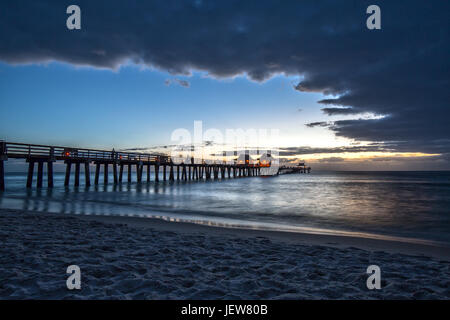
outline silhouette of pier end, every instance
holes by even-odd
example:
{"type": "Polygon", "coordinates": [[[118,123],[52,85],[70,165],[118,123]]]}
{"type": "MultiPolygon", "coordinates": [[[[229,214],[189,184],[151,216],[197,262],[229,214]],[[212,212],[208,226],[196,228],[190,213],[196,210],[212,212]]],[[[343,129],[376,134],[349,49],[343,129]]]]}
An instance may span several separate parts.
{"type": "Polygon", "coordinates": [[[279,167],[278,172],[277,174],[281,174],[298,173],[310,173],[311,171],[311,167],[305,165],[305,163],[300,163],[297,165],[284,165],[279,167]]]}
{"type": "Polygon", "coordinates": [[[103,184],[108,185],[110,176],[108,172],[112,172],[112,179],[114,184],[119,184],[123,182],[124,168],[127,172],[127,182],[132,183],[132,171],[135,170],[138,183],[151,181],[151,171],[154,170],[154,181],[159,183],[162,174],[162,181],[192,181],[260,176],[262,167],[268,167],[257,160],[251,160],[246,153],[244,161],[233,160],[233,162],[219,161],[211,163],[204,161],[195,164],[194,157],[185,163],[174,163],[170,156],[151,154],[101,150],[20,143],[0,141],[0,191],[5,191],[5,173],[4,162],[10,159],[24,159],[28,164],[28,170],[26,186],[32,189],[35,170],[37,170],[36,187],[43,188],[44,168],[46,168],[48,189],[54,187],[54,172],[53,163],[58,162],[65,164],[65,171],[64,186],[70,186],[72,177],[75,188],[80,186],[80,175],[84,172],[84,182],[86,187],[91,186],[91,167],[95,167],[94,178],[94,184],[98,186],[102,172],[103,184]],[[143,179],[143,171],[146,171],[146,179],[143,179]]]}

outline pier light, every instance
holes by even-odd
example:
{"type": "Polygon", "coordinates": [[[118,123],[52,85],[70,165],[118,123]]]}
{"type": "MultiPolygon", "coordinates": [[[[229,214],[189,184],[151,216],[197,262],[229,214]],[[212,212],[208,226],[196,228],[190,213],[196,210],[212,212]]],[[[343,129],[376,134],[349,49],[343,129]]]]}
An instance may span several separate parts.
{"type": "Polygon", "coordinates": [[[260,161],[260,166],[263,167],[270,167],[271,164],[270,163],[268,160],[264,160],[260,161]]]}

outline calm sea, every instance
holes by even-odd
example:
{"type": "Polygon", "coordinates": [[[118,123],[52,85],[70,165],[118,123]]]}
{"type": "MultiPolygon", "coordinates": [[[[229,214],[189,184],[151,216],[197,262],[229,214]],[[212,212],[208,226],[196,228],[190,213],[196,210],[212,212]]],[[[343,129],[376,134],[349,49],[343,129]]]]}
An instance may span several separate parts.
{"type": "Polygon", "coordinates": [[[55,189],[27,190],[25,186],[26,174],[6,174],[7,191],[0,195],[0,208],[7,208],[53,212],[65,214],[114,215],[133,215],[158,218],[175,221],[185,221],[222,226],[325,233],[358,233],[373,237],[384,236],[438,241],[450,244],[450,172],[313,172],[309,174],[298,174],[269,177],[242,178],[219,181],[168,182],[113,185],[111,176],[109,185],[86,188],[81,178],[81,187],[63,188],[63,174],[55,173],[55,189]]]}

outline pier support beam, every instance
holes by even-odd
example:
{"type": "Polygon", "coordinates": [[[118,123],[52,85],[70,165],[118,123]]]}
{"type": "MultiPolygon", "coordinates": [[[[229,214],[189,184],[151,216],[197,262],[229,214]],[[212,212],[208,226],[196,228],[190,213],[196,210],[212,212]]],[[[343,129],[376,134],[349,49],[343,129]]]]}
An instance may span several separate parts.
{"type": "Polygon", "coordinates": [[[47,184],[48,188],[53,188],[54,185],[53,180],[53,161],[48,161],[47,164],[47,184]]]}
{"type": "Polygon", "coordinates": [[[199,180],[199,169],[197,165],[194,169],[195,179],[198,180],[199,180]]]}
{"type": "Polygon", "coordinates": [[[96,163],[95,179],[95,185],[98,185],[99,183],[100,166],[100,163],[96,163]]]}
{"type": "Polygon", "coordinates": [[[69,161],[70,162],[66,162],[66,166],[65,179],[64,185],[65,187],[69,186],[71,170],[71,164],[73,164],[69,161]]]}
{"type": "Polygon", "coordinates": [[[129,164],[128,165],[127,173],[128,183],[131,183],[132,181],[132,176],[131,178],[132,170],[132,166],[133,165],[129,164]]]}
{"type": "Polygon", "coordinates": [[[140,181],[138,182],[142,182],[142,178],[144,167],[145,166],[141,163],[139,166],[139,179],[140,181]]]}
{"type": "Polygon", "coordinates": [[[32,187],[32,183],[34,168],[34,161],[30,160],[28,160],[29,162],[28,170],[27,181],[27,188],[31,188],[32,187]]]}
{"type": "Polygon", "coordinates": [[[181,166],[177,165],[177,178],[178,182],[180,179],[180,167],[181,166]]]}
{"type": "Polygon", "coordinates": [[[80,183],[79,184],[80,180],[80,164],[81,163],[77,162],[75,164],[75,187],[78,187],[80,183]]]}
{"type": "Polygon", "coordinates": [[[123,172],[124,164],[122,163],[120,163],[119,172],[119,183],[122,183],[123,177],[123,172]]]}
{"type": "Polygon", "coordinates": [[[159,182],[159,166],[157,163],[155,166],[155,182],[159,182]]]}
{"type": "Polygon", "coordinates": [[[166,165],[163,165],[163,181],[166,181],[166,165]]]}
{"type": "Polygon", "coordinates": [[[42,161],[38,161],[38,169],[37,184],[37,188],[42,188],[43,182],[43,163],[42,161]]]}
{"type": "Polygon", "coordinates": [[[170,165],[169,179],[170,181],[174,181],[174,178],[173,165],[170,165]]]}
{"type": "Polygon", "coordinates": [[[6,143],[2,141],[1,143],[0,141],[0,191],[5,191],[5,187],[4,160],[5,162],[8,158],[7,157],[7,152],[6,143]]]}
{"type": "Polygon", "coordinates": [[[4,169],[4,160],[0,160],[0,191],[5,191],[5,186],[4,169]]]}
{"type": "Polygon", "coordinates": [[[90,176],[90,168],[89,163],[88,161],[84,163],[84,167],[85,181],[85,186],[88,187],[91,185],[90,176]]]}
{"type": "Polygon", "coordinates": [[[147,173],[146,171],[147,175],[147,182],[150,182],[150,178],[151,168],[150,164],[147,164],[147,173]]]}
{"type": "Polygon", "coordinates": [[[112,164],[113,168],[113,172],[114,184],[117,184],[118,182],[117,168],[117,164],[115,163],[112,164]]]}
{"type": "Polygon", "coordinates": [[[104,166],[104,185],[107,185],[108,183],[108,163],[105,163],[104,166]]]}
{"type": "Polygon", "coordinates": [[[186,167],[183,163],[182,168],[182,180],[187,181],[187,178],[186,167]]]}
{"type": "Polygon", "coordinates": [[[142,167],[143,167],[140,163],[136,164],[136,169],[137,181],[139,184],[142,180],[142,167]]]}

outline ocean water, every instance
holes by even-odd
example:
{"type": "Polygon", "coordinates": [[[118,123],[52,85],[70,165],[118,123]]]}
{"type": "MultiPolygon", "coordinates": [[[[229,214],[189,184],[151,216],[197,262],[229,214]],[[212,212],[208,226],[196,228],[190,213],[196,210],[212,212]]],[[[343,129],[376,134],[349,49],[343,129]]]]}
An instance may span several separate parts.
{"type": "Polygon", "coordinates": [[[108,177],[111,184],[85,187],[81,176],[81,187],[63,187],[63,173],[55,173],[55,188],[25,189],[26,175],[22,173],[7,173],[6,178],[7,191],[0,194],[0,208],[6,208],[54,212],[64,214],[109,215],[126,215],[165,219],[176,222],[185,221],[218,226],[303,232],[360,235],[367,237],[400,238],[407,241],[436,241],[450,245],[450,172],[313,172],[309,174],[294,174],[269,177],[255,177],[206,181],[168,182],[153,182],[112,184],[112,176],[108,177]]]}

